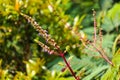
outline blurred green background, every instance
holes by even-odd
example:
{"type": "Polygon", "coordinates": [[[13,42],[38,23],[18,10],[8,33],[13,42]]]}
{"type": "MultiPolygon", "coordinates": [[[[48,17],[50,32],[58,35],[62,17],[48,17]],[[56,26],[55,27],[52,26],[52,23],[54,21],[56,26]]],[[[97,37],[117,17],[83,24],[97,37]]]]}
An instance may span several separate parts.
{"type": "MultiPolygon", "coordinates": [[[[65,55],[75,73],[83,80],[119,80],[120,78],[119,70],[118,68],[120,64],[120,58],[118,57],[116,58],[120,53],[119,49],[120,45],[120,1],[118,0],[0,0],[0,80],[74,80],[73,76],[72,76],[67,68],[64,72],[60,71],[65,68],[65,64],[60,56],[50,55],[47,53],[36,43],[33,41],[36,39],[46,44],[48,43],[42,37],[32,26],[26,19],[18,13],[21,12],[30,16],[44,29],[46,30],[57,43],[60,47],[62,51],[67,51],[65,55]],[[113,60],[117,66],[115,69],[110,70],[111,66],[107,62],[102,59],[98,53],[90,51],[83,46],[79,38],[76,33],[80,33],[85,40],[87,38],[91,40],[93,37],[93,13],[92,9],[96,10],[97,28],[102,28],[103,39],[103,43],[102,45],[109,58],[113,60]],[[108,68],[108,73],[106,72],[108,68]]],[[[52,48],[52,46],[48,45],[52,48]]]]}

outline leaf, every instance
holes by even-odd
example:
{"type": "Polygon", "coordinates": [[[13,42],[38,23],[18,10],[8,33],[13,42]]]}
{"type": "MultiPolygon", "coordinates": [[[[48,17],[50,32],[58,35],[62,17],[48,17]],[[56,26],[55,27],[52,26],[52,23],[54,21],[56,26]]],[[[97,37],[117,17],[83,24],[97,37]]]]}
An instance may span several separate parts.
{"type": "Polygon", "coordinates": [[[109,56],[112,56],[112,54],[111,51],[112,53],[111,48],[112,48],[115,35],[113,34],[109,35],[111,34],[106,34],[108,35],[103,36],[103,41],[102,46],[106,52],[109,56]]]}
{"type": "Polygon", "coordinates": [[[115,66],[118,66],[116,67],[120,66],[120,47],[118,50],[114,55],[112,60],[115,66]]]}
{"type": "Polygon", "coordinates": [[[115,66],[110,66],[106,73],[102,76],[101,80],[119,80],[120,78],[120,73],[119,75],[120,69],[119,70],[120,64],[120,47],[119,49],[114,55],[112,61],[114,65],[115,66]]]}
{"type": "Polygon", "coordinates": [[[39,59],[39,57],[36,61],[30,60],[28,61],[30,62],[24,61],[24,62],[26,65],[27,75],[32,78],[34,75],[35,77],[35,74],[39,72],[40,70],[41,72],[41,68],[44,63],[45,63],[43,59],[39,59]]]}
{"type": "Polygon", "coordinates": [[[15,10],[18,11],[19,11],[20,5],[19,0],[16,0],[15,3],[15,10]]]}
{"type": "Polygon", "coordinates": [[[112,2],[114,1],[110,0],[100,0],[100,7],[104,10],[106,10],[112,6],[112,2]]]}
{"type": "Polygon", "coordinates": [[[120,22],[120,3],[116,3],[108,12],[107,16],[111,19],[112,19],[112,21],[115,27],[119,26],[120,25],[119,20],[120,22]]]}
{"type": "Polygon", "coordinates": [[[109,17],[105,17],[103,21],[103,22],[102,26],[101,26],[103,30],[104,30],[108,33],[114,29],[115,28],[114,24],[113,24],[111,19],[109,17]]]}
{"type": "Polygon", "coordinates": [[[116,3],[118,4],[116,4],[109,10],[107,14],[103,20],[102,28],[107,32],[109,33],[111,31],[115,28],[119,26],[120,25],[119,20],[120,22],[120,9],[119,11],[120,7],[120,4],[116,3]]]}
{"type": "Polygon", "coordinates": [[[116,51],[116,47],[117,43],[120,38],[120,35],[118,35],[113,44],[112,51],[113,55],[114,55],[116,51]]]}
{"type": "MultiPolygon", "coordinates": [[[[96,66],[102,62],[98,61],[95,60],[91,57],[86,56],[81,58],[81,59],[78,58],[72,55],[69,56],[73,56],[71,60],[69,61],[68,59],[69,57],[68,56],[66,57],[69,62],[70,62],[70,65],[74,71],[75,72],[77,72],[77,76],[78,75],[84,79],[87,80],[88,79],[89,80],[94,79],[94,77],[98,75],[103,71],[109,67],[107,65],[101,66],[103,65],[99,66],[96,66]],[[82,73],[84,74],[80,75],[82,71],[82,73]],[[84,73],[83,71],[84,69],[84,73]]],[[[57,64],[61,62],[61,60],[59,59],[57,59],[52,62],[50,64],[56,61],[59,61],[56,63],[54,63],[54,65],[50,67],[51,72],[53,70],[55,70],[58,74],[62,74],[61,73],[65,75],[61,75],[63,76],[67,75],[71,75],[70,72],[67,72],[70,70],[66,69],[68,70],[64,71],[64,73],[60,70],[65,66],[58,65],[60,64],[57,64]]],[[[64,65],[65,65],[63,61],[62,62],[64,65]]],[[[61,78],[60,75],[59,78],[61,78]]]]}
{"type": "Polygon", "coordinates": [[[85,80],[89,80],[93,79],[96,75],[108,68],[108,66],[100,66],[96,68],[92,71],[93,72],[84,78],[82,79],[85,80]]]}

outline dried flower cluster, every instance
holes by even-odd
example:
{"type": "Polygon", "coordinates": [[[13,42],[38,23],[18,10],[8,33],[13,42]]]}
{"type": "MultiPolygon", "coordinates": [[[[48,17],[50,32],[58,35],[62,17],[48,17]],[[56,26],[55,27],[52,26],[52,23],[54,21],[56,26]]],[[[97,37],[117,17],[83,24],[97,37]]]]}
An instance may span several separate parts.
{"type": "MultiPolygon", "coordinates": [[[[42,29],[42,27],[38,25],[38,23],[32,18],[27,15],[26,15],[22,13],[19,13],[28,20],[33,26],[40,34],[41,36],[42,34],[42,36],[49,44],[53,46],[58,50],[59,50],[59,46],[57,44],[54,39],[51,38],[49,34],[47,34],[47,31],[42,29]]],[[[51,49],[46,45],[41,42],[40,42],[36,40],[35,40],[42,48],[50,54],[56,53],[55,54],[57,53],[53,50],[49,50],[51,49]]]]}
{"type": "Polygon", "coordinates": [[[97,35],[97,29],[96,16],[95,18],[96,14],[95,10],[93,10],[94,24],[94,33],[93,40],[91,41],[87,39],[86,42],[81,36],[80,39],[81,41],[86,48],[92,51],[97,52],[102,56],[102,58],[110,64],[113,65],[113,64],[110,59],[106,56],[106,52],[104,50],[102,46],[102,32],[100,27],[99,31],[99,35],[97,35]],[[88,44],[92,46],[94,48],[90,48],[87,46],[88,44]],[[97,44],[98,44],[98,45],[97,46],[97,44]]]}
{"type": "Polygon", "coordinates": [[[44,51],[49,53],[50,54],[57,54],[57,52],[53,50],[49,49],[51,48],[41,42],[37,40],[34,41],[39,44],[43,49],[44,47],[44,51]]]}

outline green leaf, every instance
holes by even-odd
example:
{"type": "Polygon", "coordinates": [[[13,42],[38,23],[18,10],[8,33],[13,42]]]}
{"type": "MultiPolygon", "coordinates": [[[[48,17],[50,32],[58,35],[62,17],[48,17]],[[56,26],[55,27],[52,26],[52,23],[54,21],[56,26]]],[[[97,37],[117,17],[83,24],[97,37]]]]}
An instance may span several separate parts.
{"type": "Polygon", "coordinates": [[[113,44],[112,50],[113,56],[115,54],[117,46],[117,43],[120,38],[120,35],[118,35],[113,44]]]}
{"type": "Polygon", "coordinates": [[[111,19],[115,27],[119,26],[120,24],[119,20],[120,22],[120,3],[116,3],[108,12],[107,16],[111,19]]]}
{"type": "Polygon", "coordinates": [[[93,72],[84,78],[82,79],[85,80],[91,80],[92,79],[101,72],[108,68],[110,66],[100,66],[96,68],[92,71],[93,72]]]}
{"type": "Polygon", "coordinates": [[[114,29],[115,28],[114,24],[113,24],[111,19],[109,17],[105,17],[103,21],[103,22],[102,26],[101,26],[103,30],[104,30],[108,33],[114,29]]]}
{"type": "Polygon", "coordinates": [[[100,2],[100,8],[101,6],[102,10],[106,10],[112,6],[112,2],[114,1],[110,0],[99,0],[100,2]]]}
{"type": "Polygon", "coordinates": [[[120,66],[120,47],[118,50],[114,55],[112,60],[115,66],[118,66],[116,67],[120,66]]]}
{"type": "Polygon", "coordinates": [[[114,55],[112,61],[114,65],[115,66],[110,66],[106,73],[102,76],[101,80],[119,80],[120,78],[120,73],[119,75],[120,69],[119,70],[120,64],[120,48],[114,55]]]}
{"type": "Polygon", "coordinates": [[[120,21],[119,23],[120,19],[120,4],[118,3],[116,4],[109,10],[107,14],[103,20],[102,28],[107,32],[113,31],[112,30],[120,25],[120,21]]]}

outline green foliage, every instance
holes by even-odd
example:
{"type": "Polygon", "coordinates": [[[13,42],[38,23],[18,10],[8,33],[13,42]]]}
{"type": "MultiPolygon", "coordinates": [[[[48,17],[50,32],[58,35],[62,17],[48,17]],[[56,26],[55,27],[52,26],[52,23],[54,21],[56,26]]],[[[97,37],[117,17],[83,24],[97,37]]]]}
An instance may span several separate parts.
{"type": "Polygon", "coordinates": [[[119,21],[120,19],[120,14],[119,16],[120,12],[119,10],[120,6],[120,3],[119,5],[118,3],[114,5],[113,8],[110,9],[106,15],[106,16],[103,20],[103,25],[102,26],[105,31],[108,32],[112,31],[114,29],[120,25],[119,21]],[[109,28],[109,26],[110,26],[110,27],[109,28]]]}
{"type": "Polygon", "coordinates": [[[114,66],[110,66],[110,67],[107,71],[103,76],[101,80],[119,80],[120,78],[120,73],[119,75],[120,69],[119,70],[120,64],[120,48],[114,55],[112,60],[114,64],[114,66]]]}
{"type": "Polygon", "coordinates": [[[45,62],[43,59],[39,59],[39,58],[35,60],[24,61],[24,62],[26,65],[26,70],[27,74],[23,73],[19,71],[16,71],[16,74],[14,76],[9,73],[9,69],[7,66],[6,69],[2,69],[1,66],[2,68],[1,64],[2,66],[2,60],[0,60],[0,79],[3,80],[32,80],[32,79],[34,76],[42,71],[42,66],[43,66],[45,62]]]}
{"type": "Polygon", "coordinates": [[[117,45],[120,38],[120,35],[118,35],[114,42],[112,49],[112,52],[114,55],[117,49],[117,45]]]}
{"type": "MultiPolygon", "coordinates": [[[[109,66],[108,65],[104,65],[104,62],[100,59],[99,59],[92,57],[84,56],[80,59],[76,57],[71,55],[71,57],[66,56],[68,61],[68,63],[69,61],[72,68],[77,74],[79,76],[84,80],[97,79],[99,79],[102,74],[103,74],[106,69],[108,69],[109,66]],[[100,64],[102,65],[99,65],[100,64]]],[[[58,60],[57,65],[55,61],[52,61],[54,62],[48,64],[48,68],[49,67],[51,66],[50,70],[53,72],[57,73],[56,74],[55,78],[56,80],[56,76],[58,78],[61,78],[61,76],[66,76],[71,75],[69,72],[69,71],[67,68],[64,72],[60,72],[63,71],[61,70],[65,68],[65,64],[62,60],[61,58],[57,58],[57,62],[58,60]]],[[[67,78],[72,77],[70,76],[67,78]]]]}
{"type": "MultiPolygon", "coordinates": [[[[65,55],[72,68],[75,72],[78,77],[79,75],[82,80],[119,80],[120,78],[119,72],[120,72],[119,68],[120,64],[120,51],[119,47],[120,43],[119,44],[120,25],[119,20],[120,22],[120,4],[112,0],[92,0],[94,1],[89,0],[83,1],[85,0],[0,0],[0,80],[74,80],[73,76],[70,73],[65,64],[61,58],[57,56],[47,54],[33,40],[38,40],[46,44],[48,43],[40,36],[38,34],[29,22],[23,17],[18,13],[21,12],[32,17],[42,28],[46,30],[57,43],[62,51],[67,51],[65,55]],[[111,59],[115,66],[111,66],[102,59],[98,53],[91,51],[85,48],[82,44],[80,40],[81,35],[86,41],[86,38],[93,39],[93,20],[92,11],[93,7],[97,13],[96,19],[97,17],[97,29],[102,27],[103,39],[102,45],[107,55],[111,59]],[[62,72],[62,71],[65,67],[67,69],[62,72]],[[115,41],[113,40],[117,37],[115,41]]],[[[47,45],[52,49],[54,49],[54,47],[47,45]]]]}

